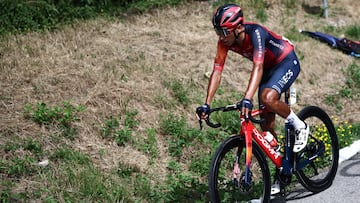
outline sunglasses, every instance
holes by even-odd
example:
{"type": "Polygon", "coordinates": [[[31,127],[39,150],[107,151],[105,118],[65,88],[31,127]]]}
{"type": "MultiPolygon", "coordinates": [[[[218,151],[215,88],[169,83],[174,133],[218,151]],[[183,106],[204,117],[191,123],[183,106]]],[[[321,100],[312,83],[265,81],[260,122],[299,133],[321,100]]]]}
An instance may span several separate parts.
{"type": "Polygon", "coordinates": [[[226,37],[232,32],[225,28],[215,28],[217,27],[214,28],[216,33],[218,36],[222,36],[226,37]]]}

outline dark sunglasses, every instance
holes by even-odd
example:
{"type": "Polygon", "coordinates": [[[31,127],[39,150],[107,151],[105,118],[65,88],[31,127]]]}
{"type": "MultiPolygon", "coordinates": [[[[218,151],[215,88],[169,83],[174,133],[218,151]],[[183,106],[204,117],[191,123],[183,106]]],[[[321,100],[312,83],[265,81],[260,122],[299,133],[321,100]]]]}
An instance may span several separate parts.
{"type": "Polygon", "coordinates": [[[220,36],[224,36],[225,37],[227,36],[232,32],[225,28],[215,28],[217,27],[214,28],[217,35],[220,36]]]}

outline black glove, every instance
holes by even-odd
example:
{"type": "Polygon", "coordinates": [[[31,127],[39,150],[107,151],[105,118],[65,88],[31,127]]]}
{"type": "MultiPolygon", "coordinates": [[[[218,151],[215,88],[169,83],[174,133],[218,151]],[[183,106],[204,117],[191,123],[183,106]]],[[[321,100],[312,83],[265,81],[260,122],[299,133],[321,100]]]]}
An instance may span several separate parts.
{"type": "Polygon", "coordinates": [[[252,109],[253,109],[253,105],[251,100],[245,98],[243,99],[239,102],[238,102],[237,106],[241,111],[243,116],[244,115],[245,115],[245,119],[248,119],[250,117],[252,109]],[[247,110],[247,115],[246,112],[246,108],[247,110]]]}
{"type": "Polygon", "coordinates": [[[206,113],[204,114],[208,116],[210,113],[210,105],[206,104],[203,104],[203,105],[196,108],[196,112],[200,119],[201,117],[202,119],[202,114],[204,113],[206,113]]]}

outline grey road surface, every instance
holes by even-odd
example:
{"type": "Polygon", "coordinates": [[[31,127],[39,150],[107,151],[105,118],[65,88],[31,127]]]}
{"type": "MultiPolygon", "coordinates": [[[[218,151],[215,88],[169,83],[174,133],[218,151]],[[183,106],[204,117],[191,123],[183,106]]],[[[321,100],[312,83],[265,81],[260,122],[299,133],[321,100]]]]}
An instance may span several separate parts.
{"type": "Polygon", "coordinates": [[[360,153],[358,153],[348,160],[343,161],[338,167],[338,171],[332,186],[326,190],[318,194],[314,194],[309,192],[301,186],[295,188],[287,195],[285,199],[278,199],[271,202],[278,202],[301,203],[347,203],[360,202],[360,153]]]}

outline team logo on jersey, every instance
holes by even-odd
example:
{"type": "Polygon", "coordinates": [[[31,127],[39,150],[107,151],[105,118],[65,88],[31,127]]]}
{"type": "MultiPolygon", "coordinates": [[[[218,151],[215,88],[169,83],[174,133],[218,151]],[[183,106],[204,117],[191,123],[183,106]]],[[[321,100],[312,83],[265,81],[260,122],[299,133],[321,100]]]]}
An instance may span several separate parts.
{"type": "Polygon", "coordinates": [[[289,69],[286,73],[278,82],[279,85],[283,88],[292,77],[294,75],[293,71],[289,69]]]}
{"type": "Polygon", "coordinates": [[[275,42],[272,40],[270,40],[269,43],[278,48],[282,50],[284,49],[284,46],[280,44],[275,42]]]}

